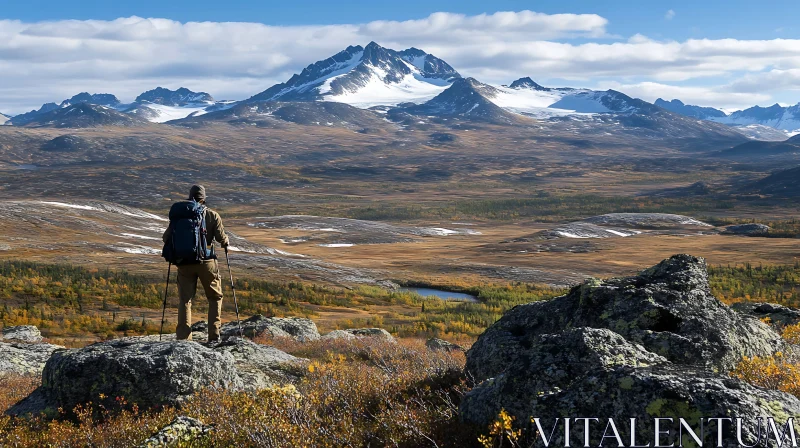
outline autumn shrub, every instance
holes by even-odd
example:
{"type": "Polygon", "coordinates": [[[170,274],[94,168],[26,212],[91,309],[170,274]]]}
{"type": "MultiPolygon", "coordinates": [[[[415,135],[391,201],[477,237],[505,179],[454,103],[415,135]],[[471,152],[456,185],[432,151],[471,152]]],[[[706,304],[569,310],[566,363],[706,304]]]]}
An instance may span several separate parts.
{"type": "MultiPolygon", "coordinates": [[[[353,340],[331,340],[302,343],[292,340],[273,340],[275,345],[291,353],[309,359],[297,368],[302,370],[302,379],[296,384],[253,392],[206,389],[190,399],[179,412],[214,426],[215,430],[205,439],[197,442],[195,446],[322,447],[361,446],[436,447],[477,445],[478,431],[459,422],[457,412],[461,398],[471,385],[463,375],[464,355],[460,352],[435,352],[425,348],[423,340],[401,340],[394,342],[365,338],[353,340]]],[[[117,408],[89,405],[76,408],[72,419],[64,418],[52,421],[0,419],[0,446],[19,446],[102,447],[135,446],[177,415],[178,411],[167,408],[152,412],[142,412],[134,406],[121,403],[117,408]]],[[[7,385],[20,390],[12,394],[5,386],[0,392],[2,411],[36,387],[36,381],[17,378],[7,385]]]]}

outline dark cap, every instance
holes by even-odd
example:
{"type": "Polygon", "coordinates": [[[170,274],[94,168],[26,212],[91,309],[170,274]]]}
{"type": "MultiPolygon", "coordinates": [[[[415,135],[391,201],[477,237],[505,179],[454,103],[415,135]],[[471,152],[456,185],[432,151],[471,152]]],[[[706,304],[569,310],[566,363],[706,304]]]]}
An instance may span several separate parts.
{"type": "Polygon", "coordinates": [[[189,199],[194,200],[198,202],[204,201],[206,198],[206,192],[204,186],[200,185],[193,185],[190,190],[189,199]]]}

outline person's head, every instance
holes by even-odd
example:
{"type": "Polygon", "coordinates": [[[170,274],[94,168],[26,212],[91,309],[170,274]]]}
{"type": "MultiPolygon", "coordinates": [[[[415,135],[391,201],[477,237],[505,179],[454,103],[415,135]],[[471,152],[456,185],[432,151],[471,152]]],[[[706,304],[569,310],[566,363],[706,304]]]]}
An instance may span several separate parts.
{"type": "Polygon", "coordinates": [[[206,196],[206,192],[204,186],[200,185],[193,185],[190,190],[189,196],[189,200],[194,200],[200,203],[205,203],[206,196]]]}

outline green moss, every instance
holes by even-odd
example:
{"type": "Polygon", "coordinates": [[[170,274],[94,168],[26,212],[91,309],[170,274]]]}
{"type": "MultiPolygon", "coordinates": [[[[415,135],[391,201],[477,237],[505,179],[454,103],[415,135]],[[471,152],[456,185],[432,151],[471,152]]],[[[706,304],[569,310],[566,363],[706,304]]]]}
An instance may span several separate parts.
{"type": "Polygon", "coordinates": [[[625,390],[629,390],[632,389],[634,382],[633,378],[629,377],[626,377],[619,380],[620,388],[625,390]]]}
{"type": "Polygon", "coordinates": [[[670,399],[659,398],[651,402],[646,408],[646,412],[652,417],[679,418],[684,418],[690,424],[697,424],[703,416],[703,412],[687,403],[689,402],[670,399]]]}

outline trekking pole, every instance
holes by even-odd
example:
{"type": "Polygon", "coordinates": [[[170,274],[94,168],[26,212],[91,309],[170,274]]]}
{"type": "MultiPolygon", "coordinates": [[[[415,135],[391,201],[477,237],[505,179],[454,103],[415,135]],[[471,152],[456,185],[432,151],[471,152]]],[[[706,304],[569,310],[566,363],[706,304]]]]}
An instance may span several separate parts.
{"type": "Polygon", "coordinates": [[[226,261],[229,271],[232,293],[234,300],[237,319],[237,324],[241,337],[244,338],[244,335],[241,326],[239,316],[238,302],[236,297],[234,284],[228,255],[228,251],[227,246],[225,249],[226,261]]]}
{"type": "Polygon", "coordinates": [[[159,341],[163,340],[162,339],[163,333],[163,329],[165,318],[165,313],[167,301],[167,296],[170,277],[171,269],[171,263],[169,263],[168,272],[166,283],[164,298],[163,304],[162,317],[159,337],[159,341]]]}

